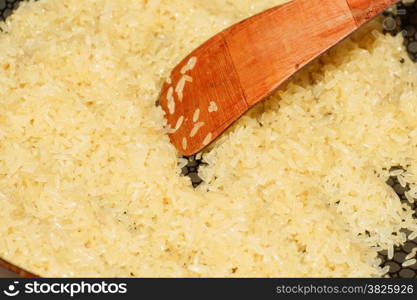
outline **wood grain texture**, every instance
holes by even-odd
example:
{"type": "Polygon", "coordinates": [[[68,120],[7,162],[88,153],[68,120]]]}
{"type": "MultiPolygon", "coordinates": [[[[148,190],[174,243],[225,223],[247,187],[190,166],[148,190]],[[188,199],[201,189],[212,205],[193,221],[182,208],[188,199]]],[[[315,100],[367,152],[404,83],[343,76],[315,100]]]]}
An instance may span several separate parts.
{"type": "Polygon", "coordinates": [[[195,154],[206,146],[207,142],[211,142],[251,107],[267,97],[300,69],[356,30],[361,25],[393,4],[398,1],[390,0],[294,0],[283,5],[275,7],[237,24],[216,35],[194,51],[175,67],[171,75],[172,83],[163,85],[160,103],[166,113],[166,117],[171,128],[175,128],[179,118],[183,117],[184,121],[179,129],[170,134],[170,140],[180,153],[187,155],[195,154]],[[182,101],[177,93],[174,93],[175,109],[170,114],[167,95],[170,88],[174,89],[182,77],[181,70],[193,56],[197,59],[196,66],[185,74],[192,78],[192,82],[187,82],[184,88],[182,101]],[[210,102],[215,102],[218,108],[216,112],[209,112],[210,102]],[[198,108],[200,112],[199,119],[193,122],[193,115],[198,108]],[[196,125],[201,126],[195,135],[191,134],[196,125]]]}

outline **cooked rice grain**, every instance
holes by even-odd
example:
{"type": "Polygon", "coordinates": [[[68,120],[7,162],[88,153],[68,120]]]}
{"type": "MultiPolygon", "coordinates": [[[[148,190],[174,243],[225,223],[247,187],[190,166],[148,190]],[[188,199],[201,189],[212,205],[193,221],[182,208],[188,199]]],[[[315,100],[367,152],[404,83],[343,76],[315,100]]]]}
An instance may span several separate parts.
{"type": "Polygon", "coordinates": [[[186,150],[187,148],[187,139],[184,137],[182,140],[182,146],[183,150],[186,150]]]}
{"type": "Polygon", "coordinates": [[[402,263],[402,267],[408,267],[413,265],[417,263],[417,260],[415,259],[410,259],[412,260],[408,260],[402,263]]]}
{"type": "Polygon", "coordinates": [[[200,110],[198,107],[194,112],[193,117],[193,121],[194,123],[198,121],[200,116],[200,110]]]}
{"type": "Polygon", "coordinates": [[[177,121],[175,128],[175,131],[178,131],[182,125],[184,121],[184,116],[180,116],[177,121]]]}
{"type": "Polygon", "coordinates": [[[202,144],[205,146],[209,144],[212,140],[212,133],[208,133],[204,140],[203,140],[202,144]]]}

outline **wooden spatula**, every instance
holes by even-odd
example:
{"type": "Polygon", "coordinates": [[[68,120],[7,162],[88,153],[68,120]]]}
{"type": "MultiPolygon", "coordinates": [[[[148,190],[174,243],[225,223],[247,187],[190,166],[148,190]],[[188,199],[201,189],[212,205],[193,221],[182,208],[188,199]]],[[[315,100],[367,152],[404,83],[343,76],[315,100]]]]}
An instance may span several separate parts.
{"type": "Polygon", "coordinates": [[[275,7],[241,22],[216,35],[195,50],[176,66],[161,91],[160,104],[166,113],[166,117],[171,128],[170,139],[181,154],[190,155],[197,153],[209,144],[251,107],[267,97],[298,70],[349,35],[363,24],[398,1],[394,0],[294,0],[283,5],[275,7]]]}

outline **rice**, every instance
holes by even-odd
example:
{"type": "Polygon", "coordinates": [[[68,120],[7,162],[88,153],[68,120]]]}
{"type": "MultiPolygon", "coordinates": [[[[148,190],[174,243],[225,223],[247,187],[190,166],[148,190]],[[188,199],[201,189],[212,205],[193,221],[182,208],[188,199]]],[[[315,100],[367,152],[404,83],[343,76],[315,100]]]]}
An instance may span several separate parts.
{"type": "Polygon", "coordinates": [[[411,233],[408,238],[411,240],[417,239],[417,231],[415,231],[411,233]]]}
{"type": "Polygon", "coordinates": [[[175,128],[175,131],[178,131],[182,125],[184,121],[184,116],[180,116],[177,121],[175,128]]]}
{"type": "Polygon", "coordinates": [[[217,112],[218,108],[217,103],[213,101],[212,100],[209,104],[208,108],[208,112],[210,113],[215,112],[217,112]]]}
{"type": "Polygon", "coordinates": [[[189,71],[193,70],[197,62],[197,57],[191,57],[187,63],[183,67],[180,71],[181,74],[184,74],[189,71]]]}
{"type": "Polygon", "coordinates": [[[381,269],[381,275],[380,273],[381,276],[387,274],[389,272],[390,268],[390,266],[388,265],[384,267],[381,269]]]}
{"type": "Polygon", "coordinates": [[[206,273],[207,272],[207,268],[203,266],[190,265],[188,268],[191,272],[199,274],[201,274],[201,275],[206,273]]]}
{"type": "Polygon", "coordinates": [[[178,95],[179,100],[182,101],[183,97],[183,92],[186,82],[193,82],[192,77],[191,77],[187,75],[183,75],[178,82],[176,86],[175,90],[178,95]]]}
{"type": "Polygon", "coordinates": [[[188,65],[185,65],[180,71],[181,74],[185,74],[188,70],[188,65]]]}
{"type": "Polygon", "coordinates": [[[180,90],[176,91],[176,92],[178,96],[179,101],[182,102],[183,98],[183,91],[181,90],[180,90]]]}
{"type": "Polygon", "coordinates": [[[177,94],[180,101],[182,101],[183,97],[183,91],[185,84],[185,77],[181,77],[176,86],[175,91],[177,94]]]}
{"type": "Polygon", "coordinates": [[[167,92],[167,100],[170,101],[168,100],[173,99],[173,94],[174,92],[173,87],[170,87],[167,92]]]}
{"type": "Polygon", "coordinates": [[[402,176],[406,178],[408,177],[412,177],[415,175],[409,172],[405,172],[401,174],[403,175],[402,176]]]}
{"type": "Polygon", "coordinates": [[[212,140],[212,133],[208,133],[206,137],[204,139],[202,143],[204,146],[208,145],[212,140]]]}
{"type": "Polygon", "coordinates": [[[180,158],[178,163],[178,167],[181,169],[185,167],[186,165],[187,167],[188,161],[189,160],[182,158],[180,158]]]}
{"type": "Polygon", "coordinates": [[[404,191],[404,195],[409,203],[414,203],[415,200],[407,190],[405,193],[404,191]]]}
{"type": "Polygon", "coordinates": [[[187,139],[184,137],[182,140],[182,147],[185,151],[187,148],[187,139]]]}
{"type": "Polygon", "coordinates": [[[191,132],[190,133],[190,137],[194,137],[197,134],[201,127],[203,127],[205,124],[205,122],[199,122],[195,124],[191,132]]]}
{"type": "Polygon", "coordinates": [[[395,169],[391,171],[390,170],[390,175],[393,176],[397,176],[403,174],[405,171],[401,169],[395,169]]]}
{"type": "Polygon", "coordinates": [[[184,78],[185,82],[189,82],[192,83],[193,81],[192,77],[188,75],[184,75],[184,78]]]}
{"type": "Polygon", "coordinates": [[[198,121],[200,116],[200,109],[198,108],[194,111],[193,116],[193,121],[194,123],[198,121]]]}
{"type": "Polygon", "coordinates": [[[173,101],[169,101],[168,104],[168,110],[171,115],[175,113],[175,102],[173,101]]]}
{"type": "Polygon", "coordinates": [[[405,257],[405,260],[409,260],[415,257],[417,253],[417,247],[416,247],[414,248],[413,248],[409,254],[405,257]]]}
{"type": "Polygon", "coordinates": [[[410,259],[412,260],[408,260],[402,263],[402,266],[405,267],[411,266],[417,263],[417,259],[410,259]]]}
{"type": "MultiPolygon", "coordinates": [[[[376,249],[384,249],[393,254],[393,246],[405,243],[401,229],[417,230],[413,213],[386,184],[391,166],[404,166],[412,174],[417,174],[417,117],[416,66],[407,59],[402,65],[399,61],[405,56],[401,37],[383,36],[379,22],[373,22],[307,67],[267,100],[250,111],[205,151],[198,175],[205,181],[195,190],[188,179],[179,175],[183,163],[165,133],[166,123],[163,111],[154,105],[162,85],[175,65],[201,43],[231,24],[281,2],[269,0],[205,0],[139,0],[109,1],[42,0],[22,4],[0,33],[0,221],[0,256],[37,274],[45,276],[116,277],[138,276],[143,277],[358,277],[381,276],[376,249]]],[[[405,181],[416,185],[415,175],[405,181]]],[[[210,133],[204,141],[207,145],[213,140],[210,133]]]]}
{"type": "Polygon", "coordinates": [[[407,182],[403,176],[399,175],[397,178],[399,183],[402,187],[406,187],[407,183],[407,182]]]}
{"type": "Polygon", "coordinates": [[[188,64],[187,62],[188,68],[189,70],[193,70],[197,63],[197,57],[191,57],[188,62],[188,64]]]}
{"type": "Polygon", "coordinates": [[[173,95],[173,89],[171,86],[168,90],[167,95],[167,104],[168,110],[170,114],[174,114],[175,110],[175,101],[173,95]]]}
{"type": "Polygon", "coordinates": [[[393,245],[390,245],[388,248],[387,256],[389,260],[392,260],[394,256],[394,249],[393,245]]]}

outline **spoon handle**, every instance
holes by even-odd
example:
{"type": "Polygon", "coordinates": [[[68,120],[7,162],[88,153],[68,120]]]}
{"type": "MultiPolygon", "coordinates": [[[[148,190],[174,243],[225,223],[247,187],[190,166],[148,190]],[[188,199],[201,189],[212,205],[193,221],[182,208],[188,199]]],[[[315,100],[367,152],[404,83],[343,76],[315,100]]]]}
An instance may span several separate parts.
{"type": "Polygon", "coordinates": [[[165,83],[161,93],[161,106],[167,112],[166,117],[171,128],[177,128],[169,135],[172,143],[183,155],[192,155],[205,147],[223,132],[247,110],[270,95],[300,69],[349,35],[364,23],[397,1],[391,0],[293,0],[283,5],[275,7],[241,22],[213,37],[190,54],[174,69],[171,75],[172,83],[165,83]],[[181,70],[193,59],[197,59],[197,64],[187,75],[192,83],[187,83],[180,98],[173,90],[185,78],[181,70]],[[216,105],[216,112],[209,112],[213,101],[216,105]]]}

